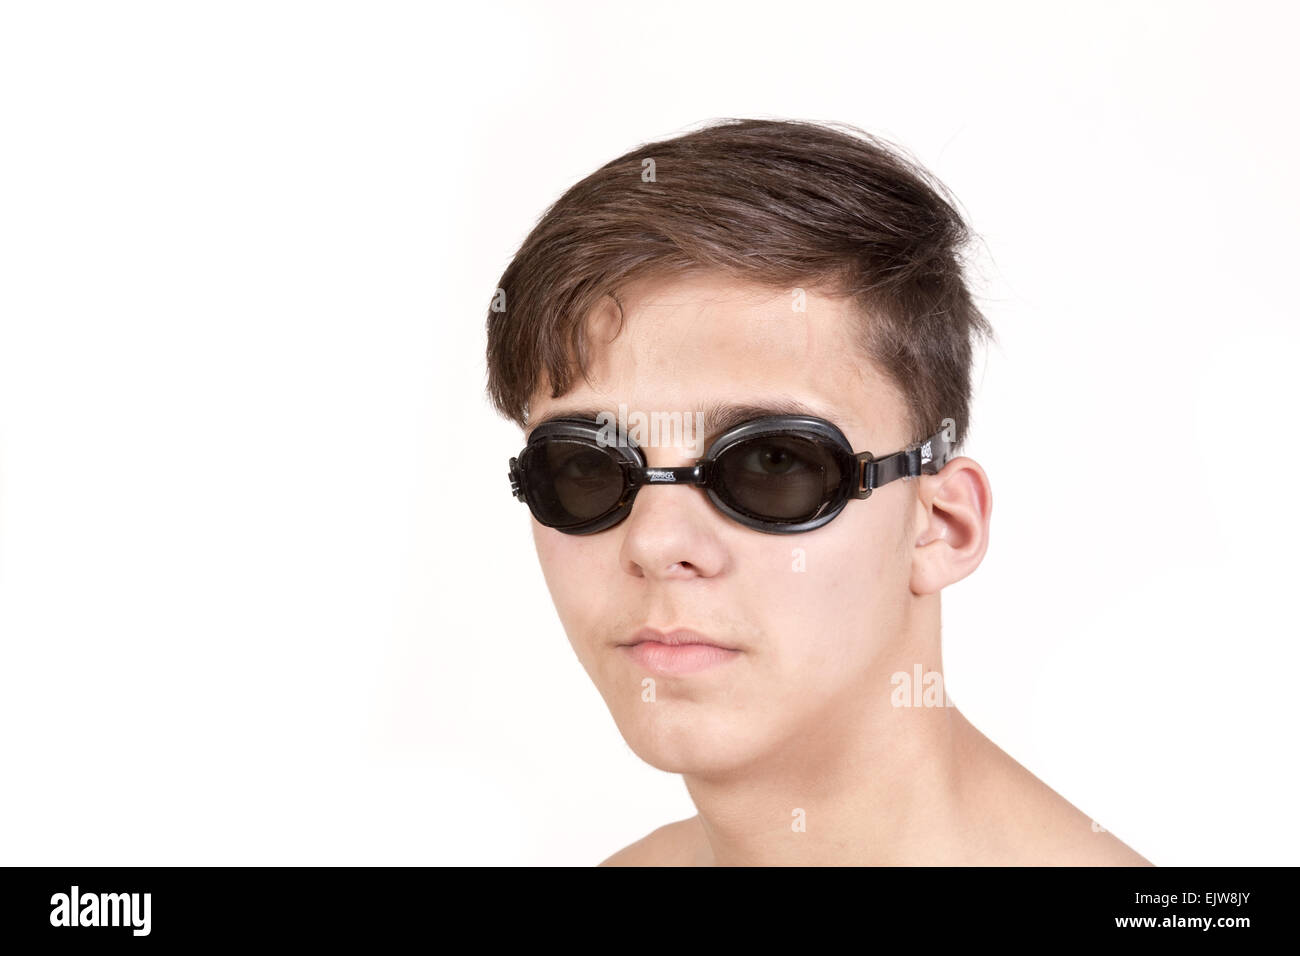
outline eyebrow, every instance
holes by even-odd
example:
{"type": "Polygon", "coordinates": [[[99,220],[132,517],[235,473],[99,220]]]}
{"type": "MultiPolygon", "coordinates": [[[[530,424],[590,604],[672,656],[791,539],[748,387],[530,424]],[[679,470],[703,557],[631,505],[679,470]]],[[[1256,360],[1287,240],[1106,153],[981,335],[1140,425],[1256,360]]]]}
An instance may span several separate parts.
{"type": "MultiPolygon", "coordinates": [[[[702,406],[703,418],[701,433],[710,441],[726,430],[756,418],[778,415],[802,415],[826,419],[846,431],[856,423],[849,415],[790,398],[778,398],[757,403],[732,403],[717,401],[706,403],[702,406]]],[[[618,414],[616,409],[569,408],[555,410],[528,426],[527,435],[543,423],[564,417],[577,417],[594,421],[602,413],[618,414]]]]}

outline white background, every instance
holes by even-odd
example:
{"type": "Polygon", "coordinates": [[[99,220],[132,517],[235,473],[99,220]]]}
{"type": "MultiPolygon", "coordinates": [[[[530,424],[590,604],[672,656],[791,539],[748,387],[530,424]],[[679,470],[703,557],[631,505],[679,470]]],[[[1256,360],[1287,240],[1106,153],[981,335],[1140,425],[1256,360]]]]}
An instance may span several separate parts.
{"type": "Polygon", "coordinates": [[[1000,339],[980,360],[970,453],[994,485],[992,543],[982,568],[944,594],[946,687],[976,726],[1079,808],[1157,864],[1300,864],[1294,703],[1298,455],[1293,441],[1297,239],[1296,16],[1285,3],[847,3],[459,4],[227,3],[5,3],[0,10],[0,864],[594,863],[659,825],[694,813],[680,779],[645,766],[627,748],[564,637],[536,562],[526,509],[510,497],[505,467],[522,438],[484,399],[485,314],[502,269],[544,208],[577,179],[634,146],[728,115],[843,121],[899,142],[952,189],[981,239],[977,293],[1000,339]]]}

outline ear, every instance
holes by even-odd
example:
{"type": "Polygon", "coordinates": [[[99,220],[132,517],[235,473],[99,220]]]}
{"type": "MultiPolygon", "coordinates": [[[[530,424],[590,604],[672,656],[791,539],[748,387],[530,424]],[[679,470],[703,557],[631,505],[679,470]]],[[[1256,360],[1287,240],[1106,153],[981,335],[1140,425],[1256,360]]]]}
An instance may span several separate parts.
{"type": "Polygon", "coordinates": [[[910,588],[915,595],[935,593],[967,576],[979,565],[987,549],[992,505],[991,487],[985,472],[972,458],[960,457],[950,460],[937,474],[918,476],[917,515],[910,588]]]}

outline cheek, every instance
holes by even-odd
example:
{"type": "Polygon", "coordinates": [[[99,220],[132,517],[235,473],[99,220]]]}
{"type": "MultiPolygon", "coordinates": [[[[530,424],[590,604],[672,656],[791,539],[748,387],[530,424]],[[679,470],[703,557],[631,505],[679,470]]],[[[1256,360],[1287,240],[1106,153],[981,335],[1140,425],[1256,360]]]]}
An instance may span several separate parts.
{"type": "Polygon", "coordinates": [[[885,646],[902,633],[908,576],[905,553],[896,546],[897,536],[884,537],[882,528],[861,529],[846,527],[849,534],[817,540],[812,537],[800,546],[804,552],[797,568],[774,575],[762,593],[771,623],[778,667],[798,681],[844,683],[862,674],[885,646]]]}
{"type": "Polygon", "coordinates": [[[540,567],[561,624],[571,639],[576,641],[591,633],[595,622],[600,620],[599,596],[602,592],[591,587],[591,582],[608,574],[608,558],[595,547],[594,540],[563,534],[535,523],[533,534],[540,567]]]}

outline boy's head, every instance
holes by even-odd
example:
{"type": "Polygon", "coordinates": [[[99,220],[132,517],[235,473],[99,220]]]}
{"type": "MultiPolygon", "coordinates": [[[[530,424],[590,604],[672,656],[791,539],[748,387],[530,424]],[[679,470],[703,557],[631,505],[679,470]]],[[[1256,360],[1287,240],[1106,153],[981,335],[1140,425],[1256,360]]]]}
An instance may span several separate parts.
{"type": "MultiPolygon", "coordinates": [[[[837,425],[857,452],[893,453],[936,433],[947,419],[956,442],[968,430],[972,340],[991,332],[966,288],[961,255],[969,234],[960,216],[927,173],[866,134],[795,122],[730,121],[632,151],[577,183],[543,216],[504,273],[488,321],[488,392],[497,410],[530,431],[543,420],[575,409],[684,414],[729,405],[776,407],[797,403],[837,425]]],[[[990,495],[979,465],[956,457],[936,475],[888,483],[812,532],[765,535],[716,511],[700,489],[659,485],[642,487],[626,520],[592,535],[573,535],[532,523],[542,569],[567,635],[630,745],[643,759],[664,770],[706,776],[742,769],[764,758],[816,759],[818,747],[840,748],[858,716],[889,711],[892,672],[938,668],[938,590],[973,570],[986,550],[990,495]],[[644,627],[694,630],[730,650],[715,665],[687,673],[663,671],[627,646],[644,627]]],[[[643,448],[648,465],[662,469],[694,463],[712,436],[704,434],[689,446],[668,440],[643,448]]]]}

